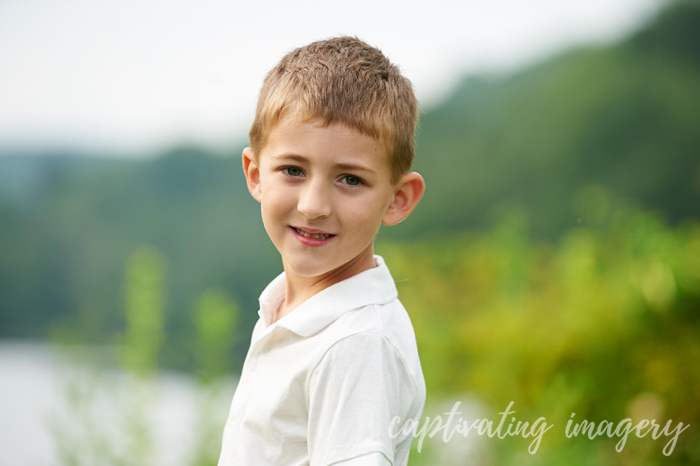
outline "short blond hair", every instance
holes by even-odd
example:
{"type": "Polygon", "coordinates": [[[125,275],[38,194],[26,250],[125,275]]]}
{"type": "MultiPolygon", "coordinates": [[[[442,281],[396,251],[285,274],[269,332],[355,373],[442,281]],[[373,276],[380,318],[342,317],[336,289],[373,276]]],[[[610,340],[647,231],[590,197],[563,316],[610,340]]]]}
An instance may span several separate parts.
{"type": "Polygon", "coordinates": [[[282,119],[289,115],[300,118],[304,121],[320,118],[327,124],[342,123],[364,134],[384,142],[386,148],[394,182],[410,170],[414,159],[415,143],[414,134],[418,119],[418,105],[409,80],[377,49],[356,38],[344,36],[313,43],[290,52],[267,74],[260,92],[255,118],[249,134],[251,147],[256,155],[261,152],[270,133],[282,119]]]}

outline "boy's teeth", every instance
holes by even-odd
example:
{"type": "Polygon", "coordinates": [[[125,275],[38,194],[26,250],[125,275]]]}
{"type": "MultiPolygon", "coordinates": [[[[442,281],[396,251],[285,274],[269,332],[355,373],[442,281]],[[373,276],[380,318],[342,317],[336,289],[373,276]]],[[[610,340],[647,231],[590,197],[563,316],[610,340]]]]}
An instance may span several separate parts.
{"type": "Polygon", "coordinates": [[[294,229],[300,234],[306,237],[308,237],[316,239],[326,239],[330,236],[332,235],[328,234],[311,234],[297,228],[294,229]]]}

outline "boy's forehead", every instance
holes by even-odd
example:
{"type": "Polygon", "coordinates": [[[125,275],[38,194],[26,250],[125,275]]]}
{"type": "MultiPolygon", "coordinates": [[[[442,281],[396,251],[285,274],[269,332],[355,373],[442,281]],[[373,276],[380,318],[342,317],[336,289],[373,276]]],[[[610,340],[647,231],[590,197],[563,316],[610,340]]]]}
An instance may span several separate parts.
{"type": "Polygon", "coordinates": [[[381,139],[363,133],[358,129],[342,121],[330,122],[325,118],[310,116],[292,116],[283,118],[277,125],[270,129],[261,152],[266,154],[274,146],[284,143],[288,144],[292,142],[298,145],[309,146],[326,141],[328,137],[327,134],[332,134],[344,137],[335,139],[335,145],[339,150],[344,148],[340,144],[346,145],[350,143],[356,146],[372,146],[372,152],[376,155],[381,155],[385,161],[389,163],[387,144],[381,139]]]}

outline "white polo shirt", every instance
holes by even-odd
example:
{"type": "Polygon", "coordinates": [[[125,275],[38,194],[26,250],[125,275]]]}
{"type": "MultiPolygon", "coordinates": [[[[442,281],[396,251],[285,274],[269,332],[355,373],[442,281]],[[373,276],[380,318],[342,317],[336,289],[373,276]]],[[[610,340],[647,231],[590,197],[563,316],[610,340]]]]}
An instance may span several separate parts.
{"type": "Polygon", "coordinates": [[[389,430],[393,418],[399,415],[401,427],[409,419],[419,420],[424,406],[426,392],[413,329],[408,315],[399,300],[395,284],[382,258],[375,255],[377,266],[322,290],[275,323],[271,323],[275,312],[284,297],[285,277],[283,273],[269,284],[260,297],[260,318],[254,328],[250,347],[225,427],[219,466],[250,466],[407,465],[412,435],[389,430]]]}

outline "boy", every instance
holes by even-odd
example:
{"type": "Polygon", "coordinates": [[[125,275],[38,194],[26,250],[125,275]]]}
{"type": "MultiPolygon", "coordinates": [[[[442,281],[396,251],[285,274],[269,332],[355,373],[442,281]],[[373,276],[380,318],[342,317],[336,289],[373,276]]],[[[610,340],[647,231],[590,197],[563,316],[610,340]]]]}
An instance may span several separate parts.
{"type": "Polygon", "coordinates": [[[380,52],[355,38],[342,37],[310,44],[288,54],[265,78],[250,135],[251,146],[243,151],[243,168],[250,193],[261,205],[264,227],[281,255],[285,271],[268,285],[260,297],[259,319],[253,331],[251,343],[224,431],[219,466],[310,465],[317,466],[406,465],[412,436],[390,428],[396,416],[401,427],[407,419],[420,419],[425,399],[425,387],[411,321],[397,297],[396,287],[381,257],[373,255],[373,241],[381,224],[394,225],[407,217],[422,197],[425,183],[418,173],[408,173],[414,156],[414,132],[419,109],[410,84],[380,52]]]}

